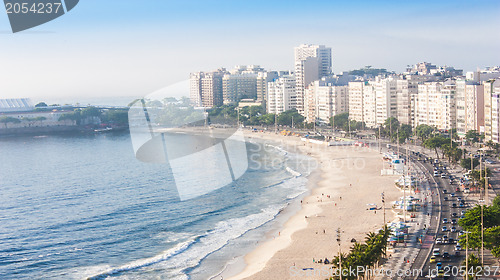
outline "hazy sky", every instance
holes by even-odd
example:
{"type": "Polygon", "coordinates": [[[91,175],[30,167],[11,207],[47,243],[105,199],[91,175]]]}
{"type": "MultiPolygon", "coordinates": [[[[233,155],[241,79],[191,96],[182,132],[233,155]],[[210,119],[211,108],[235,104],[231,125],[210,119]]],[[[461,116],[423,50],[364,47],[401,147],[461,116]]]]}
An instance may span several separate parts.
{"type": "Polygon", "coordinates": [[[303,43],[321,44],[332,47],[334,73],[370,65],[400,72],[409,64],[425,61],[440,65],[449,65],[469,71],[480,67],[500,65],[500,1],[382,1],[276,1],[239,1],[233,0],[221,1],[85,0],[80,0],[79,4],[67,14],[47,24],[12,35],[6,14],[0,12],[0,98],[30,97],[36,100],[52,97],[143,96],[173,83],[188,79],[190,72],[211,70],[221,67],[231,68],[240,64],[257,64],[271,70],[287,70],[293,68],[293,47],[303,43]]]}

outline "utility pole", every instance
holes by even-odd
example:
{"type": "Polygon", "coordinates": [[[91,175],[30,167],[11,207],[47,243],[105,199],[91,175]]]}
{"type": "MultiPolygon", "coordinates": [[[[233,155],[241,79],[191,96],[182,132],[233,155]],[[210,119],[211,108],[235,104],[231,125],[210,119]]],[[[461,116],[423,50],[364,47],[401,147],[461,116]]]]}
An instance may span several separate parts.
{"type": "Polygon", "coordinates": [[[466,280],[468,280],[468,231],[466,231],[466,280]]]}
{"type": "Polygon", "coordinates": [[[481,205],[481,262],[484,266],[484,232],[483,215],[484,201],[483,199],[483,203],[481,205]]]}
{"type": "Polygon", "coordinates": [[[340,280],[342,280],[342,264],[341,243],[341,232],[339,227],[336,232],[337,232],[337,240],[339,247],[339,260],[340,276],[340,280]]]}
{"type": "Polygon", "coordinates": [[[379,135],[378,139],[379,153],[381,153],[381,127],[379,124],[379,135]]]}
{"type": "Polygon", "coordinates": [[[397,129],[397,139],[398,137],[397,142],[397,150],[398,156],[399,158],[400,148],[399,150],[400,145],[399,140],[399,129],[397,129]]]}
{"type": "Polygon", "coordinates": [[[275,134],[277,134],[278,129],[277,124],[278,126],[277,121],[277,112],[275,115],[275,134]]]}
{"type": "Polygon", "coordinates": [[[381,195],[383,206],[383,213],[384,225],[386,225],[386,220],[385,205],[385,201],[384,192],[382,192],[381,195]]]}
{"type": "Polygon", "coordinates": [[[348,125],[349,133],[348,131],[349,135],[349,138],[351,138],[351,129],[350,120],[348,117],[348,125]]]}
{"type": "Polygon", "coordinates": [[[293,131],[294,122],[293,124],[293,114],[291,117],[291,127],[293,131]]]}

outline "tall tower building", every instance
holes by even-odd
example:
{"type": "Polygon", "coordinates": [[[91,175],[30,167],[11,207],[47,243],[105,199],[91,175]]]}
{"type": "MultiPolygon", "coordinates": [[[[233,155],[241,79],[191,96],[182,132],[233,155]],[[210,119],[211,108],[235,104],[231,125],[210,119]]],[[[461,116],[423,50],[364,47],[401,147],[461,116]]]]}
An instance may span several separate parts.
{"type": "Polygon", "coordinates": [[[306,86],[314,81],[331,74],[332,59],[331,48],[328,48],[323,45],[317,45],[303,44],[295,48],[295,75],[296,79],[297,109],[299,113],[304,114],[305,105],[304,96],[306,86]]]}

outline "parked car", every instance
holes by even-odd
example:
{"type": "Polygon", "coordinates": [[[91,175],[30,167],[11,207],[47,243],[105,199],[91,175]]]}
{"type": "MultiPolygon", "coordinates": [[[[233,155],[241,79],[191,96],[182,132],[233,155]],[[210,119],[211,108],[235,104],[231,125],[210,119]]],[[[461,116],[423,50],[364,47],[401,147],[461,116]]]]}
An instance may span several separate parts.
{"type": "MultiPolygon", "coordinates": [[[[457,220],[456,219],[452,219],[451,222],[452,226],[453,225],[457,224],[457,220]]],[[[455,214],[456,214],[456,213],[455,212],[455,214]]]]}
{"type": "Polygon", "coordinates": [[[452,232],[456,232],[457,230],[455,226],[452,226],[450,230],[452,232]]]}
{"type": "Polygon", "coordinates": [[[447,224],[448,223],[448,219],[446,218],[444,218],[442,222],[443,224],[447,224]]]}
{"type": "Polygon", "coordinates": [[[435,248],[434,250],[433,248],[433,252],[432,255],[437,257],[441,255],[440,250],[439,248],[435,248]]]}
{"type": "Polygon", "coordinates": [[[441,176],[442,179],[445,179],[446,178],[446,174],[444,173],[442,173],[441,176]]]}
{"type": "Polygon", "coordinates": [[[442,229],[443,232],[447,232],[448,230],[449,229],[445,226],[443,226],[442,229]]]}
{"type": "Polygon", "coordinates": [[[454,212],[454,214],[453,212],[451,216],[453,217],[457,217],[457,213],[454,212]]]}

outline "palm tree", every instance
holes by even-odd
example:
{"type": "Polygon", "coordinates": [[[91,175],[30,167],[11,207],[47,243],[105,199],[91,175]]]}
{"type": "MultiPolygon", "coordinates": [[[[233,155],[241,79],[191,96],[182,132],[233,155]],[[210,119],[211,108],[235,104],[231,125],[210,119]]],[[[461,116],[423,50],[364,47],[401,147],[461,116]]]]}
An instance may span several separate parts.
{"type": "MultiPolygon", "coordinates": [[[[483,265],[479,259],[475,254],[472,254],[468,256],[468,264],[467,271],[468,275],[474,279],[476,279],[480,276],[482,275],[483,269],[483,265]]],[[[465,259],[462,263],[463,266],[467,265],[465,259]]]]}

